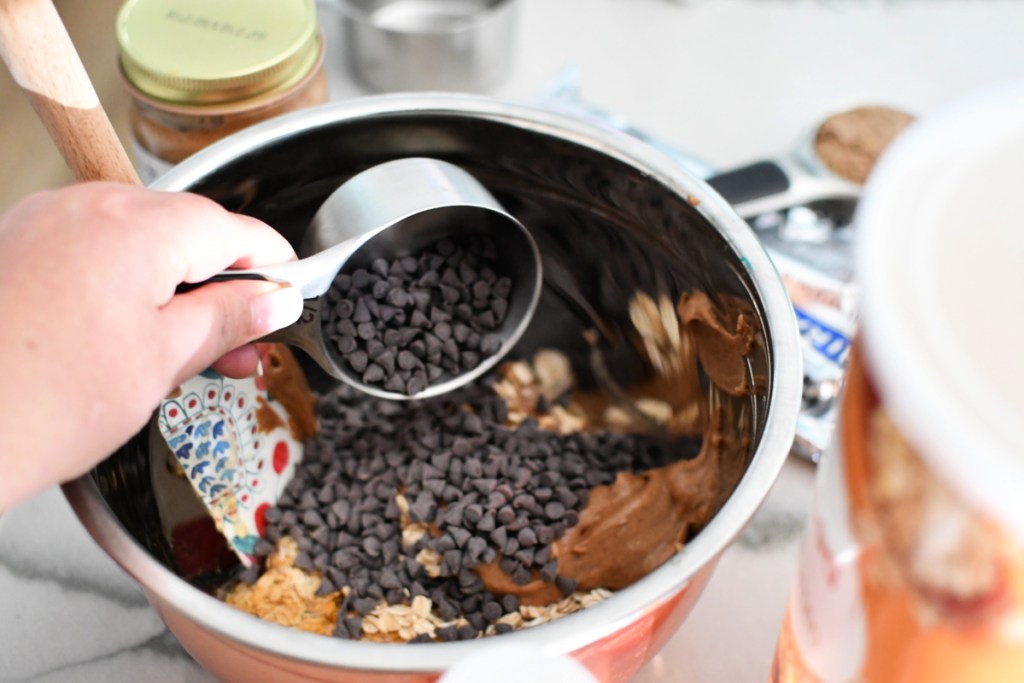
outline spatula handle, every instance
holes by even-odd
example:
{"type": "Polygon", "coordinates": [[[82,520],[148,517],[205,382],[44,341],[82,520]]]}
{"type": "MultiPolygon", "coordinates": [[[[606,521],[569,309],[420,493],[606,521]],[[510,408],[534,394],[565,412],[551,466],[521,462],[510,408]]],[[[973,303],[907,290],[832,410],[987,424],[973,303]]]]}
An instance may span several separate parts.
{"type": "Polygon", "coordinates": [[[76,50],[51,0],[0,0],[0,54],[16,81],[23,90],[76,179],[80,181],[103,180],[139,184],[139,179],[99,100],[76,50]]]}

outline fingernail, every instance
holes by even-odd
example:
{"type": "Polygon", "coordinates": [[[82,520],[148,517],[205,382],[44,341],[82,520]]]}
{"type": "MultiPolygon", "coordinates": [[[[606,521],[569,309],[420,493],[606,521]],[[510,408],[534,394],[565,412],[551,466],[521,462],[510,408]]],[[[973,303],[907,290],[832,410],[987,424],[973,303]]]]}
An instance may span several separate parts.
{"type": "Polygon", "coordinates": [[[298,319],[303,309],[304,300],[298,289],[292,287],[284,286],[272,290],[260,296],[253,300],[253,318],[254,332],[257,337],[290,325],[298,319]]]}

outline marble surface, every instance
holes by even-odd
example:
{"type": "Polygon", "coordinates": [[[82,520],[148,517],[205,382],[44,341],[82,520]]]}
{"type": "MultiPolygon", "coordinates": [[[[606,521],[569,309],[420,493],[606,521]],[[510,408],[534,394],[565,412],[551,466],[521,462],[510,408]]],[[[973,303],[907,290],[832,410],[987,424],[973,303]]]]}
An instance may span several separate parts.
{"type": "MultiPolygon", "coordinates": [[[[509,99],[531,101],[568,67],[578,69],[581,95],[587,102],[622,116],[669,143],[723,168],[787,152],[825,114],[855,104],[884,103],[922,114],[979,87],[1024,76],[1024,4],[1010,0],[932,2],[928,0],[677,0],[522,0],[516,60],[510,79],[492,94],[509,99]]],[[[55,488],[7,512],[0,521],[0,681],[87,682],[151,681],[200,683],[212,680],[176,643],[135,586],[88,538],[55,488]]],[[[636,679],[641,682],[765,681],[812,494],[813,467],[794,460],[786,468],[759,512],[723,558],[703,598],[675,638],[636,679]]],[[[332,95],[338,99],[364,94],[344,73],[339,44],[329,52],[332,95]]],[[[4,159],[5,176],[31,179],[18,193],[66,182],[64,174],[28,172],[4,159]]],[[[109,54],[85,60],[97,81],[114,83],[109,54]]],[[[91,32],[71,26],[94,50],[114,49],[91,32]]],[[[123,111],[115,87],[99,88],[109,110],[123,111]]],[[[18,105],[3,97],[4,123],[18,105]]],[[[103,1],[100,17],[110,17],[116,3],[103,1]]],[[[84,14],[67,2],[69,19],[84,14]]],[[[331,23],[327,36],[339,35],[331,23]]]]}

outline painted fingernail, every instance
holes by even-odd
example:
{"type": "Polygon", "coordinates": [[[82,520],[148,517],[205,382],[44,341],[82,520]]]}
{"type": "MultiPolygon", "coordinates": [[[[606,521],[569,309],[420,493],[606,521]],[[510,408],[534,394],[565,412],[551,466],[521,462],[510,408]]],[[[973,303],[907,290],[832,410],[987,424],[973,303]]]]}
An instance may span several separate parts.
{"type": "Polygon", "coordinates": [[[260,296],[253,300],[253,319],[254,333],[258,336],[286,327],[298,319],[303,309],[303,297],[298,289],[286,286],[274,289],[260,296]]]}

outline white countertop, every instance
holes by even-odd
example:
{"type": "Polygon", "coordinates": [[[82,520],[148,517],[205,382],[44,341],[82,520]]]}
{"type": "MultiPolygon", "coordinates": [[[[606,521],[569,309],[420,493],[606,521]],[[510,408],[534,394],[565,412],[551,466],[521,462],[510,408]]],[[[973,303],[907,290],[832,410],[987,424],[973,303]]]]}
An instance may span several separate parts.
{"type": "MultiPolygon", "coordinates": [[[[493,94],[507,99],[532,100],[567,67],[577,67],[584,101],[619,115],[665,141],[723,168],[787,152],[804,132],[831,111],[859,104],[889,104],[921,115],[952,99],[989,84],[1024,78],[1024,4],[1013,0],[820,0],[704,0],[700,2],[657,0],[523,0],[515,68],[509,80],[493,94]]],[[[198,683],[213,680],[179,647],[133,583],[91,542],[55,488],[0,517],[0,681],[89,682],[153,681],[198,683]]],[[[812,494],[813,467],[790,461],[759,513],[725,555],[698,606],[666,648],[636,679],[643,683],[674,681],[765,681],[812,494]]],[[[338,68],[331,76],[336,99],[362,94],[338,68]]]]}

